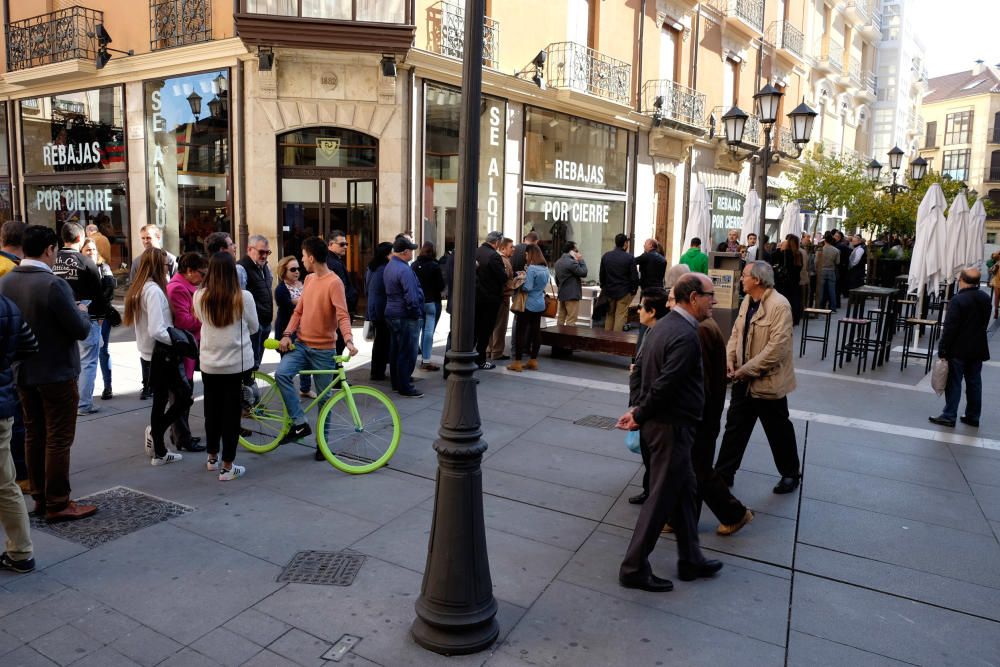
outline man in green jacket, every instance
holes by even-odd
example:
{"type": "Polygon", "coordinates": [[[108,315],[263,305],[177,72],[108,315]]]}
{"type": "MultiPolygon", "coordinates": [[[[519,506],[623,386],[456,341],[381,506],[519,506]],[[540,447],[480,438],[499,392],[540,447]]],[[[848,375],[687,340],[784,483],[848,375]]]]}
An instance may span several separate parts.
{"type": "Polygon", "coordinates": [[[692,272],[702,273],[707,275],[708,271],[708,257],[705,253],[701,251],[701,240],[696,237],[691,240],[691,248],[684,253],[678,262],[689,267],[692,272]]]}

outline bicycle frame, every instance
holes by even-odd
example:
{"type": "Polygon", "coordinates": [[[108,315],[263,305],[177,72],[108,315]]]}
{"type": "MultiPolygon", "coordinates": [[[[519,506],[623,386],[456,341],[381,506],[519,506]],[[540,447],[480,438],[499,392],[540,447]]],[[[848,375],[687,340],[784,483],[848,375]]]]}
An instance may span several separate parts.
{"type": "Polygon", "coordinates": [[[328,398],[328,394],[334,390],[334,386],[339,379],[341,388],[345,393],[345,398],[354,422],[356,430],[361,431],[361,418],[356,406],[346,375],[344,365],[351,357],[346,355],[334,357],[337,367],[329,370],[301,370],[298,375],[330,375],[334,376],[322,391],[304,408],[303,412],[308,413],[328,398]]]}

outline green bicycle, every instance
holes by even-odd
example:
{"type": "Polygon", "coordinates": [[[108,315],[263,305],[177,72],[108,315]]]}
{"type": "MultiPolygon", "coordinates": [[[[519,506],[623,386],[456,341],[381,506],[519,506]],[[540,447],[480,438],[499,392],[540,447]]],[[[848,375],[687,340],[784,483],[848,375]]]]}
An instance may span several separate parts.
{"type": "MultiPolygon", "coordinates": [[[[353,474],[364,474],[375,470],[386,464],[396,451],[401,435],[399,414],[391,399],[379,390],[366,386],[352,386],[348,381],[344,365],[350,359],[350,355],[334,356],[335,369],[302,371],[301,375],[334,375],[333,380],[303,409],[306,414],[322,403],[317,420],[316,439],[319,449],[330,464],[342,471],[353,474]],[[333,392],[339,380],[340,389],[333,392]]],[[[293,426],[288,410],[273,376],[259,372],[253,372],[255,388],[253,404],[243,411],[240,444],[253,453],[264,454],[277,448],[293,426]]],[[[270,339],[264,345],[270,349],[277,349],[277,341],[270,339]]]]}

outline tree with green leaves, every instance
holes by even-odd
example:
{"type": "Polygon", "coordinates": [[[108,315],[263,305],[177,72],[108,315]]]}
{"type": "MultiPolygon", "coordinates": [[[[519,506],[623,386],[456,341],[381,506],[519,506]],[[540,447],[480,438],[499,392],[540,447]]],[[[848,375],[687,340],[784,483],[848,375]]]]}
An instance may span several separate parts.
{"type": "Polygon", "coordinates": [[[784,195],[786,201],[798,200],[803,211],[815,213],[812,232],[815,232],[820,216],[840,208],[853,209],[867,196],[871,189],[871,184],[866,180],[864,165],[857,157],[825,151],[821,145],[802,160],[800,170],[796,173],[788,175],[793,186],[785,190],[784,195]]]}

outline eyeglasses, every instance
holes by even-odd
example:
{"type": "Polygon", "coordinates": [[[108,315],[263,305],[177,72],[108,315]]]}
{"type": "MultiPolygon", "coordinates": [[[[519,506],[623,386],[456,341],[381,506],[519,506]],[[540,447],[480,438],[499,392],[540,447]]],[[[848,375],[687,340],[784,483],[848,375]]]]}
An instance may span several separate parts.
{"type": "Polygon", "coordinates": [[[272,250],[268,249],[256,249],[256,252],[260,255],[265,256],[269,256],[272,254],[272,250]]]}
{"type": "Polygon", "coordinates": [[[287,270],[288,271],[298,272],[300,271],[299,267],[288,267],[287,270]]]}
{"type": "Polygon", "coordinates": [[[342,248],[346,248],[350,245],[346,242],[340,242],[336,244],[342,248]]]}
{"type": "Polygon", "coordinates": [[[715,294],[714,290],[710,291],[705,291],[697,290],[696,293],[703,296],[714,296],[715,294]]]}

